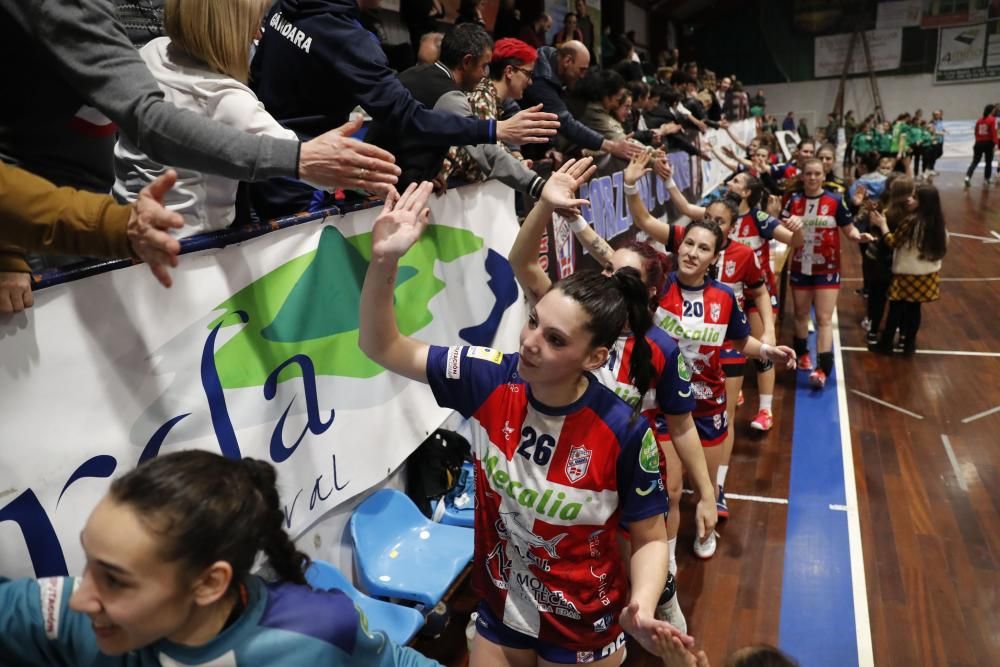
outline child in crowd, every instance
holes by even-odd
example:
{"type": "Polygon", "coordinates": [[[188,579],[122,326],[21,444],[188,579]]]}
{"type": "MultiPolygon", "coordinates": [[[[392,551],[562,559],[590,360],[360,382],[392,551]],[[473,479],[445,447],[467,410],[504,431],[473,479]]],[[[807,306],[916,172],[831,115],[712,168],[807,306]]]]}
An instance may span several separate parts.
{"type": "MultiPolygon", "coordinates": [[[[140,50],[140,54],[159,84],[167,100],[182,109],[193,111],[253,134],[265,134],[279,138],[296,139],[295,133],[283,127],[265,110],[247,84],[251,45],[260,28],[264,14],[270,4],[267,0],[167,0],[164,4],[164,23],[167,36],[154,39],[140,50]]],[[[178,184],[167,195],[167,206],[185,216],[185,226],[176,233],[180,238],[228,227],[235,219],[237,180],[178,167],[178,184]]],[[[151,159],[122,134],[114,150],[116,179],[112,192],[120,202],[134,202],[140,191],[169,167],[151,159]]]]}

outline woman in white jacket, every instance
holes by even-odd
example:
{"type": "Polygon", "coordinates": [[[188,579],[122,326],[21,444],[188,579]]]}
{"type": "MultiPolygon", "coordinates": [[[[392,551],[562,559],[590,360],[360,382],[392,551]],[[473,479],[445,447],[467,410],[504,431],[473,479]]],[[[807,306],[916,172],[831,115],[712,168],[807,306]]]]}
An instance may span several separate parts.
{"type": "MultiPolygon", "coordinates": [[[[270,2],[265,0],[166,0],[164,20],[167,36],[152,40],[139,51],[169,102],[182,109],[191,110],[252,134],[265,134],[280,138],[296,139],[295,133],[281,126],[265,109],[247,85],[251,43],[260,30],[261,22],[270,2]]],[[[228,227],[234,221],[237,180],[177,167],[178,184],[167,196],[167,207],[184,215],[185,226],[175,232],[180,238],[228,227]]],[[[134,202],[142,189],[170,167],[152,160],[122,134],[114,150],[116,180],[112,193],[121,202],[134,202]]]]}
{"type": "Polygon", "coordinates": [[[899,346],[904,354],[914,354],[916,347],[916,337],[921,321],[921,304],[938,300],[940,289],[940,269],[947,250],[947,234],[939,194],[935,187],[926,184],[917,187],[907,202],[907,207],[911,212],[891,233],[883,215],[876,212],[871,213],[870,220],[882,229],[884,242],[893,249],[892,277],[888,294],[890,305],[886,325],[874,350],[888,354],[892,349],[894,336],[898,327],[900,334],[899,346]]]}

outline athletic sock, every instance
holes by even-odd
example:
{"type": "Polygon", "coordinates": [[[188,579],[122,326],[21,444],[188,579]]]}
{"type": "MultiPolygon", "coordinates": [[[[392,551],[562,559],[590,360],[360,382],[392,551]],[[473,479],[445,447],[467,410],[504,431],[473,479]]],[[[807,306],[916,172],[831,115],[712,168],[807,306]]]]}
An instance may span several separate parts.
{"type": "Polygon", "coordinates": [[[668,570],[669,574],[676,575],[677,570],[676,555],[677,537],[668,540],[668,545],[669,559],[668,570]]]}
{"type": "Polygon", "coordinates": [[[797,356],[801,357],[802,356],[808,354],[808,343],[807,339],[803,338],[793,338],[793,348],[797,356]]]}
{"type": "Polygon", "coordinates": [[[773,394],[760,394],[759,397],[759,409],[762,410],[772,411],[773,394]]]}
{"type": "Polygon", "coordinates": [[[717,484],[720,490],[724,488],[726,477],[728,470],[729,465],[719,465],[717,472],[717,484]]]}
{"type": "Polygon", "coordinates": [[[833,366],[833,352],[822,352],[818,354],[819,366],[828,377],[831,374],[833,366]]]}

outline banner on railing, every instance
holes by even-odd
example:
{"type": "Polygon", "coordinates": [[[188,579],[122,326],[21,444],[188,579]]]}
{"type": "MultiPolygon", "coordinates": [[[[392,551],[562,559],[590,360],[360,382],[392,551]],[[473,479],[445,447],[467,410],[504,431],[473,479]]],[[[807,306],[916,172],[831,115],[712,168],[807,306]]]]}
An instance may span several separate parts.
{"type": "MultiPolygon", "coordinates": [[[[451,412],[438,407],[427,387],[387,373],[362,354],[357,346],[360,290],[370,255],[370,232],[377,208],[293,226],[229,247],[182,256],[171,290],[161,289],[144,266],[131,267],[39,291],[32,310],[0,324],[0,424],[0,574],[43,576],[80,571],[84,562],[78,536],[85,519],[114,478],[155,454],[195,448],[270,461],[277,466],[287,528],[296,536],[333,507],[384,480],[451,412]]],[[[512,191],[498,182],[455,189],[431,201],[432,219],[420,242],[402,259],[395,295],[401,332],[435,344],[467,343],[515,350],[525,312],[506,256],[517,230],[512,191]]]]}

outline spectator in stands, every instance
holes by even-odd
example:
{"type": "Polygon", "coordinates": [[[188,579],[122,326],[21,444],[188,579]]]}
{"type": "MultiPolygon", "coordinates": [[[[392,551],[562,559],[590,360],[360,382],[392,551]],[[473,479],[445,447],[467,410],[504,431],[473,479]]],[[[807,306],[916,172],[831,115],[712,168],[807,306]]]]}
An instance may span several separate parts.
{"type": "MultiPolygon", "coordinates": [[[[167,232],[183,226],[183,217],[164,207],[164,197],[176,181],[176,173],[169,170],[143,189],[135,203],[128,206],[117,205],[110,196],[63,187],[58,188],[50,182],[27,171],[0,161],[0,239],[31,251],[100,257],[125,258],[132,257],[147,263],[158,280],[167,288],[172,282],[166,267],[176,267],[180,243],[167,232]]],[[[29,289],[25,298],[17,290],[0,296],[0,315],[7,315],[32,306],[33,298],[29,289]]]]}
{"type": "Polygon", "coordinates": [[[548,32],[552,27],[552,19],[550,15],[543,13],[535,18],[532,22],[523,26],[520,35],[521,40],[536,48],[543,47],[546,43],[546,36],[548,32]]]}
{"type": "Polygon", "coordinates": [[[786,116],[782,123],[782,130],[790,132],[794,132],[796,128],[794,116],[794,111],[789,111],[786,116]]]}
{"type": "MultiPolygon", "coordinates": [[[[456,118],[454,114],[429,110],[415,99],[386,64],[385,56],[370,34],[358,24],[356,0],[313,0],[307,4],[298,0],[278,0],[266,18],[264,32],[251,65],[251,85],[267,109],[284,125],[307,139],[342,121],[359,104],[375,119],[396,126],[423,146],[446,146],[495,142],[499,139],[519,143],[543,141],[556,132],[557,117],[537,110],[527,110],[506,121],[488,121],[472,118],[456,118]]],[[[330,203],[324,193],[299,183],[283,179],[257,184],[251,188],[252,203],[262,217],[271,218],[324,207],[330,203]]],[[[366,167],[358,165],[358,174],[366,167]]]]}
{"type": "Polygon", "coordinates": [[[651,94],[659,99],[659,104],[645,113],[647,127],[659,128],[661,141],[664,142],[667,151],[682,150],[690,155],[701,156],[705,159],[710,160],[707,152],[703,152],[682,134],[683,127],[689,114],[680,102],[680,95],[671,86],[655,86],[651,94]]]}
{"type": "Polygon", "coordinates": [[[444,19],[445,13],[441,0],[400,0],[399,11],[402,20],[409,32],[411,45],[415,49],[419,47],[422,37],[429,33],[438,32],[440,28],[439,23],[444,19]]]}
{"type": "Polygon", "coordinates": [[[741,81],[730,76],[733,82],[732,87],[733,106],[732,115],[726,115],[726,120],[746,120],[750,115],[749,110],[750,106],[749,97],[741,81]]]}
{"type": "Polygon", "coordinates": [[[671,84],[682,100],[673,109],[680,115],[683,123],[693,125],[700,132],[706,132],[709,126],[717,126],[716,122],[707,119],[706,111],[696,96],[697,88],[696,80],[684,71],[676,71],[671,78],[671,84]]]}
{"type": "Polygon", "coordinates": [[[465,23],[475,23],[480,25],[485,28],[486,24],[482,12],[487,0],[461,0],[457,16],[455,20],[455,25],[459,25],[465,23]]]}
{"type": "MultiPolygon", "coordinates": [[[[467,96],[472,114],[483,119],[498,119],[505,102],[521,100],[525,89],[532,83],[532,72],[537,56],[536,50],[520,40],[513,38],[503,38],[494,44],[487,77],[483,78],[467,96]]],[[[483,160],[486,147],[475,147],[483,150],[470,150],[465,147],[453,147],[449,152],[449,177],[460,178],[469,182],[477,182],[491,177],[491,171],[483,160]]],[[[534,174],[526,163],[522,175],[534,174]]],[[[500,142],[499,147],[510,152],[510,148],[500,142]]],[[[521,154],[512,152],[517,159],[522,159],[521,154]]],[[[493,165],[503,164],[498,159],[493,165]]],[[[529,195],[531,190],[529,181],[529,195]]]]}
{"type": "Polygon", "coordinates": [[[735,119],[733,95],[731,78],[727,76],[723,76],[719,81],[714,96],[719,109],[720,116],[712,120],[719,120],[723,117],[731,120],[735,119]]]}
{"type": "MultiPolygon", "coordinates": [[[[483,27],[476,23],[465,23],[457,26],[447,33],[442,41],[440,61],[432,65],[418,65],[400,74],[399,80],[415,99],[428,108],[465,117],[474,116],[467,94],[485,79],[493,51],[493,42],[483,27]]],[[[400,187],[405,189],[410,183],[436,180],[439,191],[444,191],[446,174],[442,172],[444,158],[448,153],[448,147],[428,148],[419,137],[393,123],[376,120],[369,130],[368,140],[395,154],[401,169],[400,187]]],[[[495,142],[468,147],[467,151],[489,178],[495,178],[536,198],[545,181],[495,142]]]]}
{"type": "Polygon", "coordinates": [[[575,0],[575,12],[578,18],[578,27],[582,34],[581,41],[591,54],[593,59],[594,35],[594,27],[589,15],[589,10],[586,0],[575,0]]]}
{"type": "Polygon", "coordinates": [[[750,99],[750,115],[757,117],[761,117],[765,115],[766,109],[766,97],[762,89],[758,89],[757,93],[750,99]]]}
{"type": "MultiPolygon", "coordinates": [[[[359,187],[374,189],[395,182],[398,171],[390,154],[349,138],[354,129],[329,127],[306,142],[251,135],[169,104],[117,20],[111,3],[101,0],[51,4],[40,0],[0,0],[0,36],[6,48],[20,55],[17,63],[8,63],[2,85],[3,110],[0,119],[0,160],[17,163],[57,184],[108,193],[113,182],[112,156],[115,127],[156,161],[243,180],[267,179],[279,176],[297,178],[328,187],[359,187]]],[[[17,247],[0,247],[0,299],[30,303],[30,268],[17,247]]]]}
{"type": "Polygon", "coordinates": [[[617,41],[617,50],[619,58],[613,69],[619,73],[626,82],[642,81],[644,77],[642,67],[637,59],[634,43],[625,36],[620,36],[617,41]]]}
{"type": "MultiPolygon", "coordinates": [[[[283,127],[266,112],[246,83],[248,75],[250,44],[259,31],[266,4],[243,0],[165,0],[165,36],[154,39],[141,49],[140,53],[168,100],[179,108],[193,111],[249,133],[296,140],[295,133],[283,127]]],[[[177,232],[179,238],[229,227],[235,219],[237,180],[178,167],[178,185],[167,196],[167,206],[185,216],[185,227],[177,232]]],[[[123,135],[114,150],[116,179],[112,192],[119,202],[134,202],[145,187],[168,167],[150,158],[123,135]]]]}
{"type": "Polygon", "coordinates": [[[569,41],[558,48],[546,46],[538,49],[538,57],[533,73],[533,81],[524,94],[525,103],[533,105],[542,104],[545,110],[557,114],[560,123],[559,132],[569,143],[584,149],[607,152],[626,161],[641,148],[623,139],[611,141],[573,118],[567,107],[563,96],[567,88],[576,83],[588,69],[590,64],[589,52],[581,42],[569,41]]]}
{"type": "Polygon", "coordinates": [[[825,137],[827,142],[835,146],[837,143],[837,137],[839,125],[836,114],[830,112],[827,117],[827,124],[824,130],[825,137]]]}
{"type": "Polygon", "coordinates": [[[800,118],[798,124],[797,128],[797,132],[800,138],[806,138],[810,136],[807,125],[804,118],[800,118]]]}
{"type": "Polygon", "coordinates": [[[516,0],[502,0],[499,7],[494,25],[493,37],[497,40],[509,37],[515,38],[519,35],[521,28],[521,16],[519,11],[516,6],[516,0]]]}
{"type": "Polygon", "coordinates": [[[563,28],[553,36],[552,45],[558,46],[567,41],[574,40],[583,42],[583,33],[578,27],[578,16],[573,12],[568,12],[564,17],[563,28]]]}
{"type": "Polygon", "coordinates": [[[438,61],[440,56],[440,48],[443,37],[443,33],[437,32],[431,32],[422,36],[417,54],[417,62],[423,64],[432,64],[438,61]]]}
{"type": "Polygon", "coordinates": [[[79,538],[86,565],[80,576],[0,581],[0,662],[25,666],[58,664],[86,666],[238,664],[245,665],[365,665],[384,667],[430,667],[439,665],[410,648],[395,645],[383,632],[369,628],[363,612],[341,591],[314,591],[305,580],[310,558],[298,550],[285,530],[283,508],[276,485],[276,471],[270,463],[248,458],[234,460],[201,449],[160,454],[114,480],[106,494],[90,513],[79,538]],[[266,557],[267,579],[251,573],[259,557],[266,557]]]}
{"type": "MultiPolygon", "coordinates": [[[[626,140],[626,134],[621,123],[616,117],[620,107],[624,102],[627,93],[624,80],[615,70],[591,70],[581,81],[578,88],[586,102],[586,107],[580,119],[585,125],[601,134],[606,140],[613,141],[626,140]]],[[[593,156],[596,163],[607,153],[603,151],[593,151],[585,150],[583,154],[593,156]]],[[[616,164],[612,170],[624,168],[624,164],[616,164]]]]}

